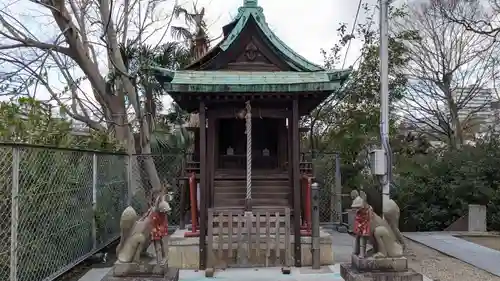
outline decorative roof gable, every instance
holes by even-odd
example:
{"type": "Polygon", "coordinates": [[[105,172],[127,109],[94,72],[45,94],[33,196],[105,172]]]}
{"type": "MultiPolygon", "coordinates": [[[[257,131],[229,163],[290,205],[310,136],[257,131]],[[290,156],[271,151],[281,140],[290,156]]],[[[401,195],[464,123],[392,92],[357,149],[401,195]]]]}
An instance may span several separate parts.
{"type": "Polygon", "coordinates": [[[223,40],[204,56],[186,68],[187,69],[196,69],[202,64],[201,61],[207,62],[229,50],[232,45],[235,44],[247,25],[251,24],[255,24],[262,35],[269,43],[271,48],[274,49],[285,63],[289,65],[291,70],[304,72],[317,71],[321,71],[325,69],[309,61],[294,51],[273,33],[266,22],[262,7],[258,6],[257,0],[244,0],[243,6],[238,9],[238,13],[233,22],[227,25],[223,29],[226,37],[223,40]]]}

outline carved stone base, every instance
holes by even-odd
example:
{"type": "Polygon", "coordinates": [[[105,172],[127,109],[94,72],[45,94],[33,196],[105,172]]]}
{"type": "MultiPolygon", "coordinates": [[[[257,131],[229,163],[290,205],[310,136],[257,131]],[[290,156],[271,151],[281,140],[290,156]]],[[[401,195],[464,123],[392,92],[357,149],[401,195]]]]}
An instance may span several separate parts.
{"type": "Polygon", "coordinates": [[[179,269],[173,268],[169,268],[168,265],[159,265],[153,262],[149,263],[121,263],[117,262],[113,267],[113,268],[101,281],[179,281],[179,269]]]}
{"type": "Polygon", "coordinates": [[[406,257],[388,258],[374,258],[370,257],[366,258],[360,258],[356,255],[352,255],[351,262],[352,266],[361,272],[386,271],[394,271],[399,272],[408,270],[408,265],[406,257]]]}
{"type": "Polygon", "coordinates": [[[348,264],[341,264],[340,269],[341,277],[346,281],[423,281],[423,275],[414,271],[415,270],[409,269],[402,271],[382,271],[362,272],[348,264]]]}

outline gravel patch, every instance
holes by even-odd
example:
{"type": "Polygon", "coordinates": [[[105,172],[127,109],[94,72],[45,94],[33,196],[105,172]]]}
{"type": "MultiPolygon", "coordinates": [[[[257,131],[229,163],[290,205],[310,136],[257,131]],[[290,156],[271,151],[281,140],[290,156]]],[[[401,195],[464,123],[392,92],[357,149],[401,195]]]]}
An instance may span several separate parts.
{"type": "Polygon", "coordinates": [[[485,271],[439,252],[423,245],[405,238],[407,246],[407,255],[409,267],[422,274],[430,278],[434,281],[472,281],[476,280],[481,281],[500,281],[500,278],[485,271]]]}
{"type": "Polygon", "coordinates": [[[457,237],[476,244],[495,250],[500,251],[500,236],[467,236],[463,235],[465,236],[455,236],[457,237]]]}

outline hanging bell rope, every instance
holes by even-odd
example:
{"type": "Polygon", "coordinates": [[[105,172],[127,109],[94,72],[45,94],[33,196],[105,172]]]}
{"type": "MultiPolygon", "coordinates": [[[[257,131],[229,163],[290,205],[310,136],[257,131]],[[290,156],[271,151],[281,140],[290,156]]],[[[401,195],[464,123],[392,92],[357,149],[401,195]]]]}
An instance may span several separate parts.
{"type": "Polygon", "coordinates": [[[247,203],[251,200],[252,196],[252,184],[251,180],[252,170],[252,129],[251,117],[252,117],[250,101],[246,101],[246,116],[245,114],[246,122],[246,126],[247,148],[247,161],[246,168],[247,172],[246,177],[247,182],[246,193],[246,199],[247,203]]]}

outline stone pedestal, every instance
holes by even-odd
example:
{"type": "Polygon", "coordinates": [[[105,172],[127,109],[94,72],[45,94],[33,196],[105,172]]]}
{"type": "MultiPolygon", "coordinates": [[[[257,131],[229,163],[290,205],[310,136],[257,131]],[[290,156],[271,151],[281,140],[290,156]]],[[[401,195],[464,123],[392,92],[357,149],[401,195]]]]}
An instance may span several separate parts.
{"type": "Polygon", "coordinates": [[[473,204],[469,205],[468,218],[468,231],[471,232],[486,232],[487,230],[486,217],[487,213],[486,210],[486,206],[482,205],[471,205],[473,204]]]}
{"type": "Polygon", "coordinates": [[[147,263],[123,263],[117,262],[112,269],[101,281],[179,281],[179,269],[169,268],[168,265],[157,264],[153,262],[147,263]]]}
{"type": "MultiPolygon", "coordinates": [[[[199,269],[199,237],[184,237],[185,230],[176,230],[176,232],[169,237],[168,245],[169,249],[169,265],[181,269],[199,269]]],[[[332,236],[325,231],[320,229],[320,261],[321,265],[329,265],[334,264],[334,250],[332,246],[332,236]]],[[[311,251],[312,241],[311,237],[301,237],[301,258],[302,266],[312,266],[312,258],[311,251]]],[[[224,260],[218,260],[218,258],[218,254],[208,254],[208,257],[217,259],[217,260],[211,261],[214,264],[232,264],[233,260],[225,260],[227,250],[222,257],[224,260]]],[[[290,238],[292,242],[290,247],[294,250],[294,240],[293,235],[290,238]]],[[[218,245],[214,244],[215,249],[217,249],[218,245]]],[[[284,234],[279,238],[284,239],[284,234]]],[[[261,242],[261,248],[265,245],[261,242]]],[[[257,262],[251,262],[254,264],[260,264],[257,262]]],[[[292,255],[295,253],[291,251],[292,255]]],[[[265,255],[261,255],[263,258],[265,255]]]]}
{"type": "Polygon", "coordinates": [[[423,275],[414,271],[414,270],[408,268],[407,260],[405,257],[393,258],[360,258],[353,254],[351,258],[351,263],[341,264],[340,272],[342,277],[345,281],[423,281],[423,275]]]}

